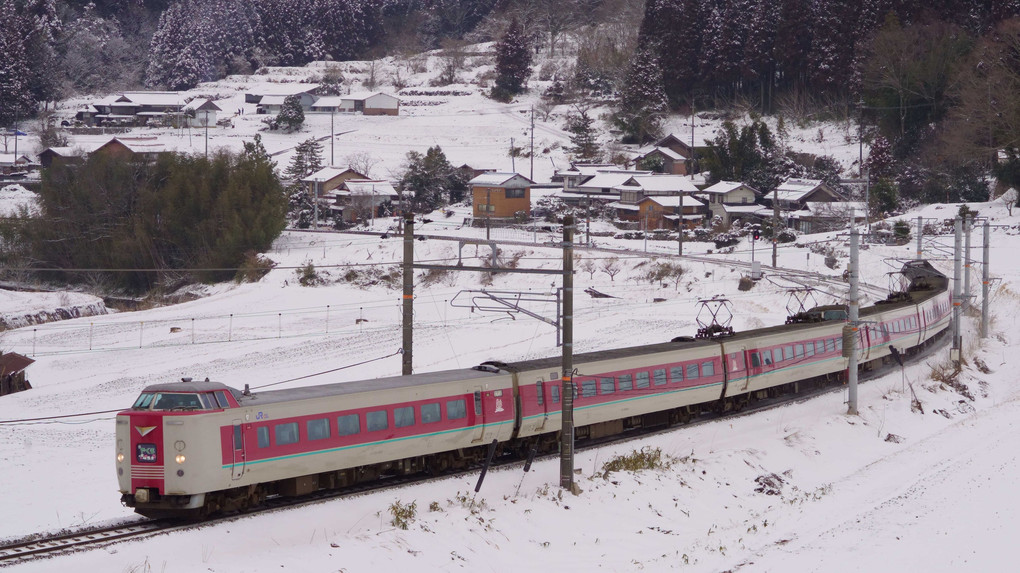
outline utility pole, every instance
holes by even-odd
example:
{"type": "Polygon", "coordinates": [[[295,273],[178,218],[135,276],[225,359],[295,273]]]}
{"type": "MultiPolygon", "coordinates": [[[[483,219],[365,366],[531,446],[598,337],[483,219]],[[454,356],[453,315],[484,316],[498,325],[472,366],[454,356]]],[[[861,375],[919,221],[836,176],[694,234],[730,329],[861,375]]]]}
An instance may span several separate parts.
{"type": "Polygon", "coordinates": [[[486,241],[490,241],[491,229],[491,212],[492,208],[491,199],[491,186],[486,189],[486,203],[485,207],[486,213],[486,241]]]}
{"type": "Polygon", "coordinates": [[[917,223],[917,234],[916,241],[917,239],[916,256],[916,260],[922,260],[923,256],[922,244],[923,230],[923,218],[920,216],[918,216],[917,223]]]}
{"type": "Polygon", "coordinates": [[[208,138],[209,126],[208,122],[209,116],[209,111],[205,109],[204,113],[204,117],[203,121],[205,129],[205,158],[208,159],[208,138]]]}
{"type": "Polygon", "coordinates": [[[980,331],[980,338],[988,338],[988,319],[989,301],[988,299],[990,286],[989,281],[989,262],[990,240],[990,222],[986,219],[983,226],[983,254],[982,277],[982,317],[980,331]]]}
{"type": "Polygon", "coordinates": [[[964,219],[965,238],[964,259],[964,291],[962,301],[965,309],[971,308],[971,259],[970,255],[971,249],[971,233],[974,222],[973,215],[968,214],[964,219]]]}
{"type": "Polygon", "coordinates": [[[402,375],[411,375],[413,367],[412,357],[413,327],[413,245],[414,241],[413,232],[414,221],[412,212],[404,212],[403,259],[403,318],[402,375]]]}
{"type": "Polygon", "coordinates": [[[962,220],[960,216],[956,216],[954,223],[954,272],[952,306],[953,311],[952,322],[952,344],[950,358],[955,366],[959,366],[961,356],[960,324],[961,312],[961,278],[962,273],[961,266],[962,220]]]}
{"type": "Polygon", "coordinates": [[[515,159],[516,153],[514,143],[514,138],[511,138],[511,145],[510,154],[512,162],[512,171],[516,174],[515,159]]]}
{"type": "Polygon", "coordinates": [[[331,109],[330,115],[331,119],[331,134],[330,138],[331,144],[331,157],[330,166],[334,166],[334,144],[335,140],[334,129],[334,117],[335,109],[331,109]]]}
{"type": "Polygon", "coordinates": [[[844,328],[843,345],[844,349],[843,354],[849,358],[848,365],[848,415],[858,415],[858,355],[859,309],[858,293],[859,279],[859,250],[858,246],[859,236],[855,223],[851,226],[850,241],[850,253],[849,272],[850,288],[848,306],[848,325],[844,328]],[[849,336],[846,335],[849,328],[849,336]]]}
{"type": "Polygon", "coordinates": [[[313,228],[317,230],[318,226],[318,200],[320,189],[320,184],[319,177],[316,177],[314,181],[313,213],[313,228]]]}
{"type": "Polygon", "coordinates": [[[562,397],[560,455],[560,487],[574,492],[573,474],[574,464],[573,380],[572,347],[573,279],[573,237],[575,221],[573,216],[568,215],[563,218],[563,315],[561,397],[562,397]]]}
{"type": "Polygon", "coordinates": [[[534,180],[534,130],[535,126],[534,121],[534,106],[531,106],[531,112],[530,125],[531,129],[530,156],[530,173],[529,178],[534,180]]]}
{"type": "MultiPolygon", "coordinates": [[[[778,191],[778,187],[776,187],[773,192],[773,217],[772,240],[772,265],[774,268],[778,267],[777,262],[778,237],[779,229],[779,214],[778,191]]],[[[852,223],[852,229],[853,227],[853,220],[852,223]]]]}

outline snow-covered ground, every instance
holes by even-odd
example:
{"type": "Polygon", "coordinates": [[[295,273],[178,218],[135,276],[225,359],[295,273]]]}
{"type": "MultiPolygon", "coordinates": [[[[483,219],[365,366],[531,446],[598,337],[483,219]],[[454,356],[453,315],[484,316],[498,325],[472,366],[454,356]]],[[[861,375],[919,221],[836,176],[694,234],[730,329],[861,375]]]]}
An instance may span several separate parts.
{"type": "MultiPolygon", "coordinates": [[[[17,567],[25,571],[266,571],[297,568],[314,571],[464,570],[481,571],[560,570],[823,571],[982,571],[1007,569],[1013,558],[1010,539],[1020,524],[1020,499],[1011,492],[1017,475],[1019,360],[1010,350],[1018,336],[1017,223],[1000,204],[976,204],[982,216],[994,217],[991,271],[995,278],[991,337],[979,341],[973,313],[963,319],[965,368],[960,378],[974,399],[931,380],[931,371],[949,360],[944,346],[920,363],[861,385],[859,417],[846,415],[845,393],[837,392],[758,414],[730,417],[576,455],[578,497],[558,489],[559,460],[539,460],[526,475],[519,466],[489,473],[479,494],[474,494],[475,475],[263,515],[17,567]],[[642,448],[660,448],[666,462],[656,469],[599,476],[606,461],[642,448]],[[392,525],[391,505],[415,503],[416,514],[405,531],[392,525]],[[915,392],[924,413],[910,411],[915,392]]],[[[25,422],[10,421],[126,408],[145,385],[189,376],[254,387],[380,357],[369,363],[290,384],[313,384],[399,374],[400,284],[382,276],[400,262],[401,240],[340,233],[286,232],[268,255],[280,265],[258,283],[212,285],[199,300],[169,307],[65,321],[3,332],[3,348],[36,358],[28,373],[34,390],[0,398],[0,455],[4,488],[0,501],[0,538],[132,519],[131,511],[120,506],[114,469],[112,413],[25,422]],[[296,269],[311,261],[329,284],[301,287],[296,269]],[[339,280],[353,268],[360,276],[353,282],[339,280]]],[[[741,272],[722,264],[685,261],[688,272],[679,284],[651,284],[641,277],[660,255],[643,254],[644,242],[604,239],[605,246],[634,249],[633,255],[580,250],[581,261],[618,257],[624,270],[616,276],[578,271],[576,286],[616,294],[616,299],[576,297],[574,344],[577,352],[659,341],[694,332],[698,299],[722,293],[732,300],[737,330],[780,323],[786,317],[786,282],[775,272],[746,293],[736,289],[741,272]]],[[[553,328],[532,319],[479,313],[449,304],[460,290],[482,288],[482,276],[461,272],[416,285],[414,366],[417,372],[474,365],[488,359],[510,360],[558,354],[553,328]]],[[[913,257],[913,245],[862,250],[863,279],[885,286],[896,260],[913,257]]],[[[558,268],[561,253],[546,247],[504,246],[506,258],[520,255],[520,266],[558,268]]],[[[838,274],[847,263],[828,271],[806,248],[789,245],[780,249],[779,265],[838,274]]],[[[489,289],[547,292],[554,280],[531,275],[498,275],[489,289]]],[[[415,260],[456,261],[457,242],[432,238],[415,244],[415,260]]],[[[926,239],[925,252],[942,271],[951,271],[951,236],[926,239]]],[[[957,206],[928,206],[919,214],[931,220],[954,216],[957,206]]],[[[804,236],[800,242],[829,241],[846,253],[846,236],[804,236]]],[[[489,252],[468,246],[461,252],[471,265],[489,252]]],[[[464,236],[476,231],[426,227],[422,232],[464,236]]],[[[750,260],[746,243],[721,260],[750,260]]],[[[705,253],[712,245],[692,244],[684,252],[705,253]]],[[[671,252],[674,246],[649,243],[649,251],[671,252]]],[[[817,305],[837,300],[818,293],[817,305]]],[[[845,287],[825,287],[841,297],[845,287]]],[[[771,254],[758,247],[759,261],[771,254]]]]}

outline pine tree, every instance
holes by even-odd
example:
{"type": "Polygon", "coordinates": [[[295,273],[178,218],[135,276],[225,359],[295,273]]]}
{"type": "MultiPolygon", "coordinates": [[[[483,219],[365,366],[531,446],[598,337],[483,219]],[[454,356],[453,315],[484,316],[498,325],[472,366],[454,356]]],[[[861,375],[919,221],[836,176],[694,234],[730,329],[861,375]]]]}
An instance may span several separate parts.
{"type": "Polygon", "coordinates": [[[859,3],[855,0],[816,0],[813,12],[815,33],[808,56],[811,84],[817,90],[829,93],[847,93],[851,88],[856,75],[856,36],[859,3]]]}
{"type": "Polygon", "coordinates": [[[306,140],[296,146],[295,151],[290,163],[284,173],[287,178],[296,181],[304,178],[318,171],[323,168],[322,149],[322,145],[314,137],[306,140]]]}
{"type": "Polygon", "coordinates": [[[568,115],[566,130],[571,133],[570,141],[572,145],[567,150],[576,161],[589,162],[598,161],[601,155],[599,148],[596,131],[594,127],[594,120],[587,114],[587,109],[579,108],[576,112],[568,115]]]}
{"type": "Polygon", "coordinates": [[[664,116],[667,110],[667,100],[663,83],[663,76],[654,45],[649,43],[638,47],[623,87],[618,111],[613,115],[613,121],[624,133],[624,142],[643,144],[658,136],[664,116]]]}
{"type": "Polygon", "coordinates": [[[515,17],[495,46],[496,58],[495,70],[497,75],[491,97],[500,101],[509,101],[513,96],[522,92],[531,70],[532,55],[523,28],[515,17]]]}
{"type": "Polygon", "coordinates": [[[467,181],[460,171],[452,166],[439,146],[435,146],[428,149],[425,155],[414,151],[408,152],[405,170],[399,181],[398,186],[406,199],[410,201],[412,208],[415,212],[427,213],[453,202],[460,202],[467,192],[467,181]]]}
{"type": "Polygon", "coordinates": [[[149,63],[146,73],[146,84],[151,87],[162,86],[172,90],[189,89],[205,79],[210,79],[208,71],[212,68],[208,48],[205,44],[205,35],[197,27],[200,11],[192,0],[187,0],[170,6],[160,17],[157,29],[152,38],[149,55],[149,63]]]}
{"type": "Polygon", "coordinates": [[[304,122],[305,118],[300,96],[298,95],[290,95],[285,98],[280,110],[275,119],[277,125],[290,131],[300,129],[304,122]]]}
{"type": "Polygon", "coordinates": [[[0,5],[0,69],[0,125],[12,125],[16,116],[23,118],[34,112],[36,100],[32,95],[30,87],[30,69],[22,38],[21,21],[12,0],[7,0],[0,5]]]}
{"type": "Polygon", "coordinates": [[[658,54],[662,68],[664,88],[670,103],[677,105],[684,100],[690,100],[701,77],[699,73],[698,64],[701,53],[703,38],[702,2],[698,0],[649,0],[645,18],[642,23],[642,32],[658,39],[658,54]]]}

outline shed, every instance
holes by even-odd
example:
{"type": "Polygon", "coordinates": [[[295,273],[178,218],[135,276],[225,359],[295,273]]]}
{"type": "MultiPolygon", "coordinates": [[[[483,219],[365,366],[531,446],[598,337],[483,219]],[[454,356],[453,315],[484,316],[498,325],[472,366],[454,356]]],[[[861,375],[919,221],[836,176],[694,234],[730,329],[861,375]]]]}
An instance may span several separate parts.
{"type": "Polygon", "coordinates": [[[27,381],[24,370],[35,361],[34,360],[20,354],[11,352],[0,355],[0,396],[26,390],[31,389],[31,384],[27,381]]]}

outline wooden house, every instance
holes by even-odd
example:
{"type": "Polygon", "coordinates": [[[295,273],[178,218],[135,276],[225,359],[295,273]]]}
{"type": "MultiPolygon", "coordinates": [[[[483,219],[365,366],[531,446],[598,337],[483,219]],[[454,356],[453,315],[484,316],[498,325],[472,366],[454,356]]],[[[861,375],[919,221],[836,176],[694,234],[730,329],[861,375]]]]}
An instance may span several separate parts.
{"type": "Polygon", "coordinates": [[[531,179],[516,173],[495,172],[482,174],[469,181],[473,202],[473,215],[476,219],[480,218],[495,219],[511,219],[521,213],[529,217],[531,212],[530,199],[530,190],[534,183],[531,179]]]}

